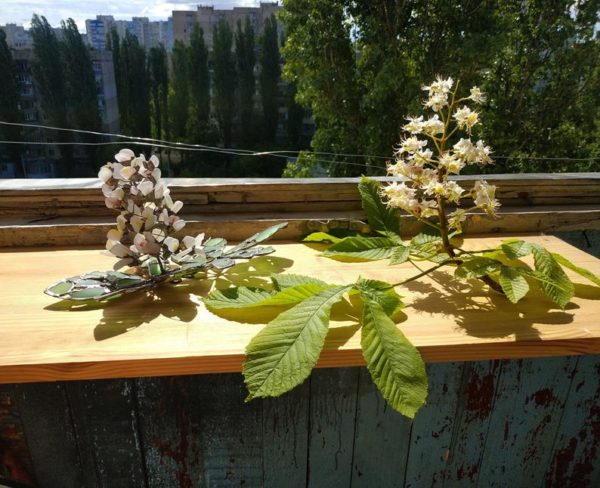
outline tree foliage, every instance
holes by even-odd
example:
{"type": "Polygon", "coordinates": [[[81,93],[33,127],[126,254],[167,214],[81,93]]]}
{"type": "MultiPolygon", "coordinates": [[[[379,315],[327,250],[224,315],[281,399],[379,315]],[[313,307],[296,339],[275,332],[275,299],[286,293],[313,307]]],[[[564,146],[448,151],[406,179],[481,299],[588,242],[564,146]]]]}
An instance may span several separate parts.
{"type": "Polygon", "coordinates": [[[148,65],[150,88],[150,93],[152,114],[152,131],[153,137],[160,139],[169,137],[168,108],[168,92],[169,84],[167,58],[167,52],[162,44],[157,47],[150,48],[148,55],[148,65]]]}
{"type": "Polygon", "coordinates": [[[265,22],[263,33],[260,39],[260,91],[264,122],[265,141],[273,142],[277,131],[278,115],[278,85],[280,74],[280,60],[277,23],[275,18],[272,14],[265,22]]]}
{"type": "MultiPolygon", "coordinates": [[[[0,91],[0,120],[8,122],[21,122],[22,118],[20,113],[18,104],[20,88],[17,77],[17,67],[6,41],[6,33],[0,28],[0,64],[3,68],[0,72],[0,85],[2,88],[0,91]]],[[[11,162],[16,163],[20,162],[21,146],[16,144],[1,146],[0,153],[0,157],[4,156],[11,162]]],[[[17,127],[4,125],[0,125],[0,138],[8,140],[21,140],[21,130],[17,127]]]]}
{"type": "MultiPolygon", "coordinates": [[[[64,68],[65,91],[67,99],[67,116],[72,126],[82,130],[99,131],[102,126],[98,103],[98,90],[95,78],[91,56],[73,19],[62,22],[62,39],[61,43],[64,68]]],[[[93,163],[96,158],[96,152],[93,146],[86,146],[84,150],[88,162],[93,163]]],[[[78,136],[85,142],[92,142],[94,138],[84,135],[78,136]]]]}
{"type": "MultiPolygon", "coordinates": [[[[42,109],[49,125],[60,127],[69,127],[67,113],[67,95],[63,59],[60,44],[54,31],[44,16],[33,15],[30,32],[33,40],[33,49],[34,57],[31,65],[34,78],[36,82],[36,87],[40,94],[42,109]]],[[[72,146],[61,146],[60,150],[63,162],[62,166],[59,171],[63,176],[71,175],[72,151],[72,146]]],[[[56,142],[67,142],[72,139],[67,132],[56,132],[55,136],[56,142]]]]}
{"type": "MultiPolygon", "coordinates": [[[[439,74],[456,76],[468,85],[479,84],[488,94],[488,101],[482,116],[490,122],[481,136],[493,143],[499,156],[589,157],[597,154],[599,77],[600,44],[593,37],[599,9],[597,0],[584,0],[573,6],[573,2],[562,0],[550,3],[539,0],[528,0],[524,2],[480,0],[433,1],[301,0],[284,0],[283,20],[287,30],[284,76],[298,86],[297,100],[312,111],[318,128],[311,144],[318,151],[390,156],[404,122],[403,114],[414,112],[422,95],[419,85],[439,74]]],[[[365,166],[332,166],[331,174],[339,175],[382,172],[384,159],[352,158],[351,162],[365,166]]],[[[567,169],[573,166],[536,167],[525,157],[521,160],[499,159],[495,170],[567,169]]]]}
{"type": "Polygon", "coordinates": [[[195,25],[192,34],[189,49],[189,63],[188,67],[189,81],[189,99],[190,107],[188,125],[188,139],[191,142],[203,142],[199,138],[208,131],[208,125],[210,121],[210,75],[208,63],[208,50],[204,40],[204,33],[199,25],[195,25]]]}
{"type": "Polygon", "coordinates": [[[247,147],[251,144],[255,135],[254,112],[254,98],[256,87],[254,71],[255,63],[255,51],[254,30],[247,16],[244,26],[238,21],[235,34],[235,54],[238,77],[239,110],[240,120],[240,142],[247,147]]]}
{"type": "Polygon", "coordinates": [[[233,35],[229,26],[223,19],[214,27],[213,34],[213,60],[214,82],[214,106],[216,118],[218,123],[224,145],[230,148],[232,141],[233,121],[235,106],[236,70],[232,49],[233,35]]]}

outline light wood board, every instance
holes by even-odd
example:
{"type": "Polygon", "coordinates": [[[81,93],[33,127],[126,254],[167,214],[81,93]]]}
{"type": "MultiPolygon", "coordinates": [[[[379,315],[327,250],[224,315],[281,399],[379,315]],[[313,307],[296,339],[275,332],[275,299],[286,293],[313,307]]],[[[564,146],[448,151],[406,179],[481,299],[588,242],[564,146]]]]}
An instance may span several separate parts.
{"type": "MultiPolygon", "coordinates": [[[[241,371],[245,345],[263,325],[243,323],[216,316],[205,309],[200,299],[208,290],[210,283],[197,280],[178,285],[162,286],[153,295],[135,294],[106,304],[90,305],[58,301],[41,293],[45,287],[61,278],[111,268],[114,260],[95,249],[23,250],[0,251],[0,383],[153,376],[241,371]]],[[[476,281],[468,283],[452,279],[451,268],[397,289],[406,302],[405,317],[401,317],[398,326],[419,349],[427,362],[588,354],[600,353],[600,288],[592,286],[579,276],[569,273],[576,283],[576,296],[563,312],[540,295],[532,295],[515,306],[476,281]]],[[[351,283],[359,276],[394,282],[413,276],[418,271],[409,264],[391,267],[386,261],[347,264],[320,257],[317,251],[299,243],[275,244],[276,253],[233,268],[216,281],[218,287],[227,287],[231,283],[257,286],[268,281],[269,274],[281,272],[306,274],[334,283],[351,283]]],[[[357,320],[360,310],[347,303],[334,309],[334,321],[319,363],[320,367],[363,365],[357,320]]],[[[526,240],[539,243],[600,275],[600,261],[554,237],[532,236],[526,240]]],[[[487,248],[499,244],[501,237],[469,238],[464,245],[471,248],[487,248]]],[[[267,312],[257,316],[243,310],[235,317],[244,320],[269,320],[267,312]]]]}

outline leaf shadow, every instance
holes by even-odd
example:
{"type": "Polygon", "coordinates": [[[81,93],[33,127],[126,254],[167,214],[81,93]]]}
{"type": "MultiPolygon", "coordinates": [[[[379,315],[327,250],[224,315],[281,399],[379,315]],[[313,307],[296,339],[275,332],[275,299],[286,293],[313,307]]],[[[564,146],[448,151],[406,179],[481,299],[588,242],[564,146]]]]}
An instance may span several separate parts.
{"type": "Polygon", "coordinates": [[[506,297],[490,289],[479,280],[459,281],[447,272],[438,271],[429,273],[428,277],[440,286],[436,286],[424,280],[413,281],[403,285],[410,291],[418,295],[407,307],[422,313],[437,314],[453,318],[457,328],[461,329],[471,336],[482,338],[501,338],[514,335],[516,340],[541,340],[540,332],[536,326],[541,324],[560,325],[572,323],[574,314],[568,312],[580,308],[577,304],[569,303],[565,311],[561,310],[543,294],[539,288],[532,286],[528,295],[516,304],[512,304],[506,297]],[[494,313],[493,320],[489,314],[494,313]]]}

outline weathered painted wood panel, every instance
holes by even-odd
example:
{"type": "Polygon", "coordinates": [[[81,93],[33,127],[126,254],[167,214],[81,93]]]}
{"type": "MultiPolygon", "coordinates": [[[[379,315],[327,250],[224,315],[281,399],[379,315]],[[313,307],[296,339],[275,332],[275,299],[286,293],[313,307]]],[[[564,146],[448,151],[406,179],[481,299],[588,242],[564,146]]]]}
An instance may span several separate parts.
{"type": "Polygon", "coordinates": [[[430,394],[428,403],[412,423],[386,407],[364,368],[318,369],[304,385],[284,398],[244,403],[245,391],[240,374],[209,375],[3,386],[0,395],[3,407],[0,426],[13,425],[13,438],[23,439],[14,446],[14,453],[30,459],[40,487],[239,487],[423,487],[506,486],[508,479],[514,486],[581,487],[600,486],[600,356],[429,364],[430,394]],[[29,454],[23,452],[22,445],[28,446],[29,454]]]}

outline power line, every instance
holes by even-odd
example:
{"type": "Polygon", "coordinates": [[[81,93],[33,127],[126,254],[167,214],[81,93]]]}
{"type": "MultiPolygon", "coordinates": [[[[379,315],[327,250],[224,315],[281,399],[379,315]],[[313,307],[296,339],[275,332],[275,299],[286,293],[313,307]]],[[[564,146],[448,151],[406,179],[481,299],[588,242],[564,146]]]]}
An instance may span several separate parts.
{"type": "MultiPolygon", "coordinates": [[[[129,144],[143,146],[151,145],[160,148],[201,152],[212,152],[238,156],[270,156],[288,159],[293,155],[297,155],[301,152],[314,156],[323,155],[328,156],[349,157],[391,160],[393,156],[387,156],[367,154],[339,153],[330,152],[285,150],[269,151],[255,151],[247,149],[224,148],[199,144],[193,144],[120,134],[86,130],[65,128],[35,124],[27,124],[12,122],[0,121],[2,125],[16,126],[69,132],[107,137],[114,137],[128,140],[129,144]]],[[[586,162],[600,160],[600,157],[579,158],[565,157],[545,157],[524,155],[520,156],[511,156],[493,155],[494,159],[516,160],[525,159],[536,161],[557,161],[586,162]]],[[[95,146],[118,145],[122,142],[40,142],[16,141],[0,141],[3,144],[48,145],[72,145],[95,146]]],[[[316,162],[365,167],[366,164],[324,159],[315,159],[316,162]]]]}

